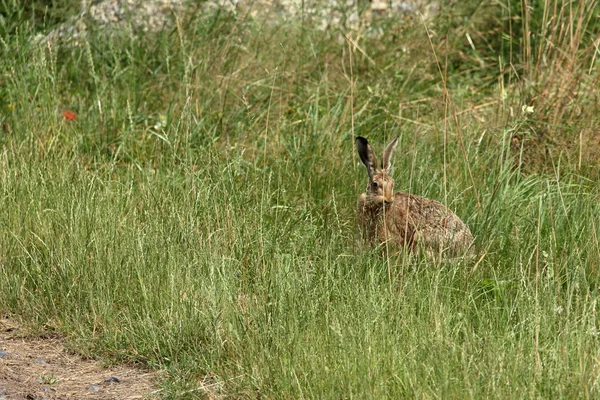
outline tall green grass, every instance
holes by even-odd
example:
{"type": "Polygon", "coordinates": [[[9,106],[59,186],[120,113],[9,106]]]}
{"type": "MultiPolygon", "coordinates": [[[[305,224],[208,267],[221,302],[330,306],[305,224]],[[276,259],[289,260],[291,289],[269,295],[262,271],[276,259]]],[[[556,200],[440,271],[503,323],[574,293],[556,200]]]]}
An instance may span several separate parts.
{"type": "MultiPolygon", "coordinates": [[[[84,47],[38,45],[33,39],[37,27],[23,21],[20,29],[2,32],[0,175],[0,308],[39,328],[59,331],[76,351],[112,362],[134,362],[146,367],[166,370],[161,393],[168,398],[224,397],[241,398],[534,398],[597,397],[599,339],[597,317],[599,248],[598,241],[598,184],[557,163],[551,174],[522,174],[513,130],[527,117],[511,117],[507,106],[478,107],[498,98],[501,86],[479,87],[459,72],[448,71],[435,35],[430,45],[423,25],[416,21],[392,38],[360,38],[360,50],[349,41],[340,45],[336,32],[325,34],[305,26],[267,26],[221,14],[182,19],[176,28],[149,39],[132,30],[109,36],[93,31],[84,47]],[[354,218],[356,199],[366,183],[366,174],[354,153],[353,135],[365,135],[381,149],[387,138],[401,136],[393,170],[397,188],[444,201],[470,226],[477,239],[478,259],[437,264],[403,254],[387,257],[363,247],[357,240],[354,218]],[[77,121],[66,121],[61,111],[76,111],[77,121]]],[[[503,87],[513,95],[520,94],[518,87],[503,87]]]]}

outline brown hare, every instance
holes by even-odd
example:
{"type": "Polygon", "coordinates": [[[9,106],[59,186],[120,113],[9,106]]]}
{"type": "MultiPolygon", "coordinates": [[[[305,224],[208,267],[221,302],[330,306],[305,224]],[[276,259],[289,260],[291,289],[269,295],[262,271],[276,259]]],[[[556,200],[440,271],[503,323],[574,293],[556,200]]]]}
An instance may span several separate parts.
{"type": "Polygon", "coordinates": [[[372,245],[391,245],[397,248],[406,247],[412,251],[420,247],[429,256],[446,256],[455,257],[464,255],[473,256],[473,237],[469,229],[461,219],[440,202],[403,192],[394,192],[394,179],[389,175],[392,155],[398,143],[398,137],[391,141],[384,150],[381,164],[378,164],[374,151],[366,139],[359,136],[356,140],[357,150],[362,162],[366,167],[369,180],[365,193],[361,194],[358,201],[358,222],[363,238],[372,245]]]}

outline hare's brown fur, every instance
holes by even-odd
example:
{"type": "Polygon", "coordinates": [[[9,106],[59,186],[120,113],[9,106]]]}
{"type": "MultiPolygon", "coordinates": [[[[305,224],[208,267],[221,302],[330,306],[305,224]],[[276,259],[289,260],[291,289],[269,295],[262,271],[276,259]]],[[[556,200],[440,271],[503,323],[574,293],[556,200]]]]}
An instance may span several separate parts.
{"type": "Polygon", "coordinates": [[[397,138],[386,147],[381,165],[378,165],[374,153],[365,138],[357,137],[357,148],[369,175],[369,183],[365,192],[359,197],[357,214],[359,227],[364,239],[372,245],[392,245],[399,248],[407,246],[411,251],[420,246],[427,254],[442,254],[451,256],[472,255],[473,237],[469,229],[456,215],[440,202],[403,192],[393,192],[394,179],[388,174],[392,155],[397,143],[397,138]]]}

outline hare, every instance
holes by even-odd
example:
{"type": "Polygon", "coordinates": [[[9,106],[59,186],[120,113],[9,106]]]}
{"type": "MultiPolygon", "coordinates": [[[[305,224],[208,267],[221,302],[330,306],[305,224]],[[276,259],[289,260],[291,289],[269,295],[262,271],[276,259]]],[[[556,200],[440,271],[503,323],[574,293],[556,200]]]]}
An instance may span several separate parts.
{"type": "Polygon", "coordinates": [[[403,192],[393,192],[395,180],[390,176],[391,158],[398,142],[398,137],[391,141],[384,150],[381,164],[378,164],[375,154],[367,139],[359,136],[356,140],[357,151],[367,170],[369,181],[367,189],[359,196],[357,218],[363,238],[372,245],[384,245],[389,244],[399,248],[406,247],[411,251],[421,247],[427,255],[453,257],[465,255],[473,256],[473,237],[469,229],[461,219],[440,202],[403,192]]]}

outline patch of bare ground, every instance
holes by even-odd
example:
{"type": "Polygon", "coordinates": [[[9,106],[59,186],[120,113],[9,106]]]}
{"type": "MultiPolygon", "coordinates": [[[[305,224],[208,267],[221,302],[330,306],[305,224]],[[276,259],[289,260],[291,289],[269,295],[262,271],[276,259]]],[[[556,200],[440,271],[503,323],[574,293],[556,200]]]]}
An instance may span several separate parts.
{"type": "Polygon", "coordinates": [[[38,338],[29,336],[12,320],[0,317],[0,400],[38,400],[105,399],[148,399],[157,398],[157,388],[153,383],[154,373],[126,366],[104,367],[97,361],[85,359],[67,350],[59,338],[38,338]]]}

